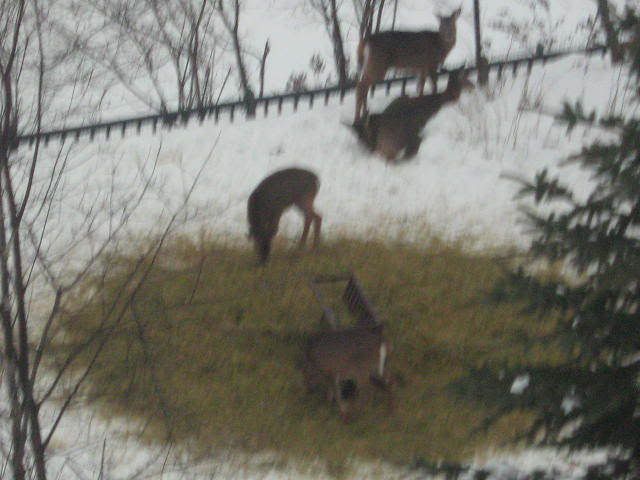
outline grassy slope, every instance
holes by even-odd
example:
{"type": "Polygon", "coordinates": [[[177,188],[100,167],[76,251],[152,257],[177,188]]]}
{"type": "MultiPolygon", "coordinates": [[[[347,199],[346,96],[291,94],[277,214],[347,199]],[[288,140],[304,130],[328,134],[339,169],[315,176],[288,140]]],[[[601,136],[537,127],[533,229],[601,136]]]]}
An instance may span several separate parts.
{"type": "MultiPolygon", "coordinates": [[[[520,340],[524,331],[535,336],[549,331],[550,325],[521,315],[514,306],[493,307],[482,303],[482,294],[500,274],[499,265],[488,257],[464,254],[462,249],[432,241],[423,247],[345,239],[326,243],[317,255],[292,253],[280,244],[266,269],[256,268],[254,254],[247,249],[206,240],[196,245],[183,239],[173,243],[164,253],[109,343],[91,378],[90,394],[109,410],[153,420],[146,432],[149,440],[163,439],[168,424],[173,438],[194,440],[204,454],[215,448],[234,447],[249,451],[274,450],[289,458],[308,459],[320,457],[332,465],[344,465],[349,458],[380,459],[405,464],[421,457],[462,459],[481,449],[506,440],[526,425],[526,414],[505,419],[486,434],[473,432],[488,412],[481,406],[459,399],[447,387],[463,376],[468,366],[526,357],[536,362],[552,354],[524,348],[520,340]],[[390,416],[378,395],[350,426],[341,425],[335,410],[320,397],[306,396],[297,366],[303,334],[317,328],[320,310],[304,280],[311,273],[332,273],[355,270],[384,322],[395,348],[390,367],[404,379],[396,393],[396,411],[390,416]]],[[[90,335],[120,279],[114,278],[100,289],[102,297],[73,317],[73,328],[67,328],[66,348],[90,335]]],[[[132,265],[133,259],[119,258],[123,265],[132,265]]]]}

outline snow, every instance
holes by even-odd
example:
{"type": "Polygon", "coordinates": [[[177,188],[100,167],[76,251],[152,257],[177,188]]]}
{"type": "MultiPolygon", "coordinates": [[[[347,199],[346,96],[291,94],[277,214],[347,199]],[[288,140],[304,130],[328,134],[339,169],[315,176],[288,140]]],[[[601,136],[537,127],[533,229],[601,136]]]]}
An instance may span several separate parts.
{"type": "MultiPolygon", "coordinates": [[[[346,125],[353,113],[353,97],[349,95],[341,106],[335,97],[327,107],[300,105],[297,114],[286,104],[280,117],[274,114],[251,121],[237,119],[234,124],[222,117],[218,125],[210,118],[200,125],[194,121],[186,128],[177,127],[154,134],[148,130],[120,139],[97,139],[92,143],[82,139],[73,146],[68,184],[82,184],[97,195],[109,190],[114,181],[121,190],[131,190],[147,176],[141,174],[159,152],[154,176],[155,196],[144,201],[127,225],[134,233],[158,227],[180,203],[199,170],[203,169],[190,201],[188,214],[193,230],[204,229],[223,238],[244,238],[246,231],[246,199],[259,181],[271,172],[294,164],[317,172],[322,183],[315,205],[323,217],[324,238],[343,233],[383,238],[400,236],[410,241],[432,232],[445,238],[466,240],[473,247],[514,245],[522,248],[529,242],[514,197],[520,186],[508,176],[530,179],[543,167],[553,174],[560,171],[579,195],[588,193],[589,179],[577,166],[559,166],[559,161],[579,149],[584,142],[607,134],[597,129],[578,129],[570,135],[547,114],[519,110],[525,88],[529,98],[541,98],[545,105],[558,105],[562,98],[581,99],[587,108],[602,107],[620,108],[591,91],[619,81],[605,59],[574,56],[533,69],[532,76],[505,77],[487,93],[478,89],[464,95],[458,104],[446,107],[427,125],[419,154],[413,161],[390,164],[364,150],[346,125]]],[[[281,223],[281,234],[292,238],[302,229],[298,214],[292,211],[285,214],[281,223]]],[[[78,211],[80,191],[61,202],[60,208],[71,212],[78,211]]],[[[76,234],[69,222],[59,240],[62,245],[76,234]]],[[[373,99],[372,109],[380,108],[390,100],[379,95],[373,99]]],[[[53,144],[44,153],[55,153],[53,144]]]]}
{"type": "MultiPolygon", "coordinates": [[[[272,171],[295,164],[317,171],[322,183],[315,205],[323,216],[323,237],[330,238],[342,234],[412,241],[433,233],[448,239],[464,240],[472,248],[526,247],[530,238],[520,220],[519,203],[512,200],[519,187],[509,176],[531,179],[537,171],[547,167],[551,174],[560,172],[580,196],[588,193],[590,184],[588,175],[575,166],[558,163],[594,138],[607,138],[607,132],[579,127],[569,134],[546,113],[558,111],[563,100],[581,101],[586,109],[620,114],[627,105],[624,74],[605,59],[577,55],[534,67],[531,75],[492,77],[488,90],[465,93],[458,104],[446,107],[427,125],[419,155],[409,163],[389,164],[363,150],[348,127],[355,106],[352,94],[341,105],[335,97],[326,108],[318,101],[312,111],[303,103],[295,114],[287,104],[282,114],[232,123],[226,118],[153,133],[147,129],[120,140],[115,132],[110,139],[82,140],[63,149],[68,155],[64,194],[57,196],[43,250],[60,257],[62,268],[71,268],[92,254],[111,231],[109,216],[116,211],[125,221],[124,248],[128,239],[160,232],[178,208],[181,213],[175,227],[187,232],[207,231],[222,238],[246,241],[246,198],[259,181],[272,171]],[[86,213],[97,209],[100,215],[96,224],[85,225],[86,213]],[[148,184],[148,193],[135,209],[137,190],[148,184]],[[79,243],[73,257],[64,254],[70,244],[79,243]]],[[[221,453],[217,458],[196,462],[183,450],[141,444],[129,420],[103,418],[84,405],[68,413],[53,441],[49,465],[52,478],[95,478],[103,468],[106,478],[126,478],[141,470],[149,478],[319,478],[293,465],[277,469],[268,459],[221,453]]],[[[250,37],[250,48],[257,51],[268,37],[272,47],[267,76],[267,91],[280,91],[292,71],[306,70],[311,53],[320,52],[330,65],[331,49],[320,21],[294,0],[248,0],[243,35],[250,37]]],[[[524,50],[549,37],[548,25],[556,26],[555,37],[577,41],[585,36],[579,25],[595,8],[595,1],[568,0],[552,2],[546,25],[532,27],[527,41],[516,42],[489,22],[510,13],[526,23],[530,10],[525,2],[485,1],[482,12],[489,53],[524,50]]],[[[473,462],[474,468],[491,468],[494,478],[519,478],[536,469],[557,472],[559,478],[579,478],[588,464],[604,462],[605,452],[568,453],[555,450],[530,449],[517,453],[483,452],[473,462]]],[[[435,25],[434,8],[423,0],[403,0],[397,24],[412,28],[435,25]]],[[[465,5],[458,33],[458,42],[448,61],[452,64],[473,58],[472,12],[465,5]]],[[[103,118],[144,111],[143,107],[116,89],[102,113],[103,118]]],[[[358,465],[357,477],[411,478],[408,473],[383,464],[358,465]]],[[[280,235],[291,238],[300,234],[301,221],[293,211],[282,217],[280,235]]],[[[58,147],[54,142],[42,152],[40,167],[46,172],[55,165],[58,147]]],[[[349,51],[354,52],[357,26],[347,18],[344,31],[349,51]]],[[[529,385],[528,374],[515,380],[510,392],[520,395],[529,385]]],[[[396,88],[388,100],[377,93],[369,108],[379,110],[399,92],[396,88]]],[[[449,12],[459,2],[435,1],[436,11],[449,12]]],[[[47,175],[38,178],[34,188],[46,189],[47,175]]]]}
{"type": "Polygon", "coordinates": [[[516,395],[521,395],[526,389],[530,383],[530,374],[522,374],[515,378],[510,389],[510,393],[516,395]]]}
{"type": "Polygon", "coordinates": [[[566,416],[573,411],[581,406],[581,401],[577,396],[573,395],[568,395],[563,398],[561,405],[561,407],[566,416]]]}
{"type": "Polygon", "coordinates": [[[566,451],[548,448],[527,449],[517,453],[494,452],[487,460],[476,459],[474,465],[476,469],[483,468],[493,472],[488,478],[492,480],[523,480],[531,478],[532,472],[541,471],[558,480],[566,480],[584,477],[589,466],[604,463],[611,452],[604,450],[591,451],[587,452],[581,451],[570,453],[566,451]]]}

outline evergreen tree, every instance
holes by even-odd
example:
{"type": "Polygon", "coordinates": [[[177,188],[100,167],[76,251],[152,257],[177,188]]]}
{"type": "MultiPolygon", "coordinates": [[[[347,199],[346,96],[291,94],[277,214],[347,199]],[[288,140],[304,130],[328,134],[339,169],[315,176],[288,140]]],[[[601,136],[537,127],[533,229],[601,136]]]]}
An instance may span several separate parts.
{"type": "MultiPolygon", "coordinates": [[[[579,198],[558,178],[551,178],[545,169],[531,182],[522,182],[521,197],[532,198],[537,207],[525,214],[535,236],[530,250],[534,259],[561,263],[570,267],[573,279],[543,280],[525,268],[509,273],[494,291],[494,299],[501,301],[525,300],[529,310],[540,315],[558,315],[558,337],[566,348],[568,360],[560,365],[520,366],[497,373],[494,367],[477,370],[472,373],[474,391],[484,400],[497,401],[500,407],[498,415],[519,408],[533,409],[538,415],[527,437],[540,443],[574,448],[608,446],[620,447],[620,456],[599,470],[593,469],[587,478],[640,478],[640,116],[629,118],[605,118],[598,122],[600,127],[610,129],[618,139],[611,143],[595,142],[567,160],[579,164],[593,173],[594,187],[586,199],[579,198]]],[[[633,35],[626,58],[637,102],[640,75],[640,29],[637,15],[629,9],[619,28],[633,35]]],[[[566,105],[563,117],[569,129],[582,122],[595,122],[595,114],[586,114],[580,105],[573,107],[566,105]]]]}

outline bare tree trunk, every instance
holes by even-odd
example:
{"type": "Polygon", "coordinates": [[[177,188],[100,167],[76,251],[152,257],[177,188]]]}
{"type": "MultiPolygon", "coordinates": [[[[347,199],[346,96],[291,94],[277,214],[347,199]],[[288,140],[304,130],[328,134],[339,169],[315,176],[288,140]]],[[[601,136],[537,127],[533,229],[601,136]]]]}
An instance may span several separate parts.
{"type": "Polygon", "coordinates": [[[338,78],[338,83],[340,87],[344,87],[348,80],[348,75],[345,55],[344,52],[344,47],[337,10],[336,0],[329,0],[330,4],[330,11],[332,27],[332,36],[334,56],[338,78]]]}
{"type": "Polygon", "coordinates": [[[475,41],[475,46],[476,64],[478,75],[478,83],[482,86],[487,85],[489,73],[487,62],[482,53],[481,27],[480,18],[480,0],[474,0],[474,19],[475,41]]]}
{"type": "Polygon", "coordinates": [[[613,63],[620,63],[623,59],[623,53],[617,35],[617,33],[613,25],[610,15],[609,4],[608,0],[598,0],[598,13],[604,29],[605,31],[607,45],[611,52],[611,58],[613,63]]]}
{"type": "Polygon", "coordinates": [[[23,398],[23,405],[30,427],[30,433],[29,437],[36,470],[36,479],[41,480],[46,480],[46,472],[44,452],[39,421],[39,409],[34,397],[33,386],[31,381],[26,304],[26,288],[24,283],[22,249],[20,235],[22,215],[17,203],[12,183],[10,168],[8,157],[0,159],[3,179],[4,179],[3,191],[9,211],[9,222],[11,229],[11,244],[13,263],[14,300],[17,308],[18,342],[19,347],[18,358],[18,377],[23,398]]]}
{"type": "Polygon", "coordinates": [[[255,95],[251,87],[249,82],[243,57],[238,32],[240,9],[240,4],[239,0],[234,0],[234,19],[231,21],[224,9],[223,0],[218,0],[218,8],[224,23],[231,36],[236,59],[236,63],[241,84],[246,111],[248,117],[255,117],[256,101],[255,95]]]}
{"type": "Polygon", "coordinates": [[[395,30],[396,21],[398,4],[398,0],[394,0],[393,18],[392,21],[392,30],[395,30]]]}
{"type": "Polygon", "coordinates": [[[7,366],[7,384],[11,407],[12,427],[12,469],[16,478],[25,478],[25,441],[22,423],[24,419],[30,432],[29,438],[32,448],[38,480],[46,480],[46,475],[38,415],[29,373],[29,349],[20,241],[19,224],[23,210],[17,207],[10,179],[7,175],[9,168],[9,154],[12,147],[17,144],[18,108],[17,93],[13,92],[17,73],[15,62],[20,49],[21,35],[27,5],[25,0],[21,0],[14,6],[16,11],[1,12],[7,15],[5,27],[4,33],[10,32],[10,38],[5,37],[7,54],[0,63],[0,70],[2,77],[3,104],[0,131],[0,166],[4,179],[0,184],[0,204],[6,200],[10,211],[10,216],[8,222],[5,216],[4,205],[0,205],[0,233],[2,297],[1,312],[5,343],[4,348],[4,356],[7,366]],[[17,306],[15,324],[10,305],[13,300],[17,306]],[[13,260],[13,272],[9,271],[9,255],[13,260]],[[18,334],[16,339],[14,326],[17,322],[18,334]],[[11,241],[11,253],[6,239],[11,241]],[[10,292],[13,287],[13,296],[10,292]]]}
{"type": "Polygon", "coordinates": [[[269,40],[267,40],[264,47],[263,54],[261,59],[260,66],[259,83],[260,81],[259,90],[259,99],[263,98],[264,90],[264,82],[266,62],[270,49],[269,40]]]}
{"type": "Polygon", "coordinates": [[[190,57],[191,77],[192,86],[191,93],[188,104],[191,108],[194,96],[198,108],[200,109],[204,107],[203,96],[200,86],[199,69],[199,53],[200,43],[199,32],[201,23],[205,12],[206,0],[202,0],[201,7],[191,35],[191,47],[189,53],[190,57]]]}
{"type": "Polygon", "coordinates": [[[375,4],[376,0],[365,0],[362,10],[361,15],[359,29],[359,33],[361,41],[371,35],[372,31],[373,16],[375,9],[375,4]]]}
{"type": "MultiPolygon", "coordinates": [[[[12,427],[11,437],[12,451],[11,465],[15,480],[25,480],[25,473],[24,461],[26,440],[23,434],[21,426],[23,415],[18,395],[17,372],[18,357],[15,347],[12,323],[12,317],[10,311],[9,271],[7,261],[8,253],[6,245],[5,222],[4,208],[0,200],[0,279],[2,286],[2,301],[0,307],[0,319],[2,323],[4,338],[5,377],[10,403],[10,415],[12,427]]],[[[4,142],[0,148],[0,158],[6,158],[7,154],[4,142]]],[[[0,182],[0,194],[2,190],[2,182],[0,182]]]]}
{"type": "Polygon", "coordinates": [[[382,15],[385,3],[385,0],[380,0],[380,3],[378,7],[377,19],[376,23],[376,27],[375,32],[379,32],[381,27],[381,23],[382,15]]]}

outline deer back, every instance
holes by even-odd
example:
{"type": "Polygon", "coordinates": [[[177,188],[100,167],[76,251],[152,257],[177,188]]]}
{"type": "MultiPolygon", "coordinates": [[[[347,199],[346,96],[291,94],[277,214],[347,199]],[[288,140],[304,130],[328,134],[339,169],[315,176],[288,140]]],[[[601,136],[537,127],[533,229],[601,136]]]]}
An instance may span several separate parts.
{"type": "Polygon", "coordinates": [[[427,121],[439,111],[446,102],[448,98],[442,93],[427,95],[419,97],[413,97],[403,96],[396,99],[388,105],[386,109],[381,113],[389,119],[399,118],[404,120],[405,128],[417,133],[426,125],[427,121]]]}
{"type": "Polygon", "coordinates": [[[306,359],[308,364],[325,377],[352,379],[365,384],[372,375],[383,376],[386,359],[389,348],[382,331],[383,325],[379,324],[372,327],[354,327],[317,333],[309,338],[306,348],[306,359]]]}
{"type": "Polygon", "coordinates": [[[389,31],[372,34],[367,42],[369,61],[377,64],[382,68],[386,69],[390,67],[419,70],[426,69],[436,69],[444,60],[453,46],[444,41],[439,32],[425,30],[416,32],[402,31],[389,31]]]}
{"type": "Polygon", "coordinates": [[[388,118],[387,123],[391,122],[391,119],[404,119],[406,128],[417,132],[423,128],[431,117],[433,117],[445,104],[458,100],[463,89],[468,88],[472,88],[473,84],[467,79],[466,74],[460,71],[455,71],[450,74],[447,86],[444,92],[434,94],[415,97],[403,96],[399,97],[390,103],[380,115],[384,118],[388,118]]]}
{"type": "Polygon", "coordinates": [[[313,172],[299,168],[288,168],[276,172],[265,178],[254,190],[250,196],[248,203],[248,219],[250,227],[250,236],[257,237],[275,235],[280,217],[285,209],[309,196],[315,196],[319,187],[319,179],[313,172]]]}

